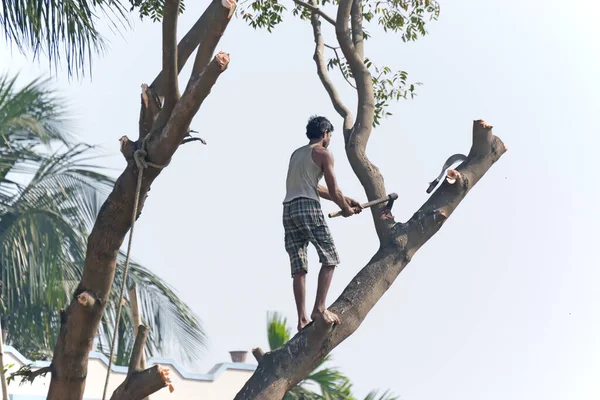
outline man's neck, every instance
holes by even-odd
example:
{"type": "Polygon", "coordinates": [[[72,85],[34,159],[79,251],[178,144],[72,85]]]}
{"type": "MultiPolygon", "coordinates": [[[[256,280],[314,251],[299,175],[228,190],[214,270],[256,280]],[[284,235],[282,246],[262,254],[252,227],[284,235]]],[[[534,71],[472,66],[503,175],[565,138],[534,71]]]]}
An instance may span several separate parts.
{"type": "Polygon", "coordinates": [[[309,145],[322,145],[322,139],[314,139],[309,141],[309,145]]]}

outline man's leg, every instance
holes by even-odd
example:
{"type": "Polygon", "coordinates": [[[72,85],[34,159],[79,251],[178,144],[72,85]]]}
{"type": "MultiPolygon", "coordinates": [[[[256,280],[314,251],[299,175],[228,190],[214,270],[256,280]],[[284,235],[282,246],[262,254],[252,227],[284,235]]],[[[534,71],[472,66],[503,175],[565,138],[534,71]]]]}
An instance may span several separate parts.
{"type": "Polygon", "coordinates": [[[293,220],[291,210],[298,205],[295,202],[291,205],[287,205],[284,209],[284,214],[283,221],[285,233],[285,248],[290,258],[291,272],[293,280],[293,290],[298,316],[298,323],[297,327],[299,331],[310,322],[307,316],[305,301],[305,285],[307,269],[307,252],[308,240],[293,220]]]}
{"type": "Polygon", "coordinates": [[[337,315],[327,310],[326,305],[326,298],[331,282],[335,267],[336,266],[329,266],[323,265],[319,273],[318,280],[317,294],[313,311],[311,314],[311,319],[314,320],[319,317],[322,317],[327,324],[339,324],[340,320],[337,315]]]}
{"type": "Polygon", "coordinates": [[[298,317],[298,323],[297,327],[298,331],[299,331],[310,322],[307,315],[306,311],[305,300],[305,282],[306,272],[300,272],[293,275],[293,289],[296,305],[298,317]]]}

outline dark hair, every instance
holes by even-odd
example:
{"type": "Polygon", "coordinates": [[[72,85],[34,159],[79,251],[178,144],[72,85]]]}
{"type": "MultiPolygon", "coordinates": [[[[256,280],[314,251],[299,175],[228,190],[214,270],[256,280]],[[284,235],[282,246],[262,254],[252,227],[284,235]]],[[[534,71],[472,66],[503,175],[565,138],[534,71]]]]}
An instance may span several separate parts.
{"type": "Polygon", "coordinates": [[[334,128],[330,121],[326,117],[320,116],[311,116],[308,123],[306,127],[306,134],[309,139],[317,139],[322,138],[326,131],[333,132],[334,128]]]}

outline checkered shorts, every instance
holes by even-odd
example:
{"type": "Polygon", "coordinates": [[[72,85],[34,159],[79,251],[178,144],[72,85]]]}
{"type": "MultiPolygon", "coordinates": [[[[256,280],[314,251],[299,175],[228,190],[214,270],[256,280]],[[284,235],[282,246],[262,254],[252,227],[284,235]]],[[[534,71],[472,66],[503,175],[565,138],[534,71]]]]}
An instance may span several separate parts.
{"type": "Polygon", "coordinates": [[[322,212],[320,203],[314,199],[304,198],[298,198],[284,204],[283,217],[283,222],[285,233],[285,246],[290,258],[292,276],[297,273],[306,273],[308,269],[307,252],[308,242],[312,243],[316,248],[321,264],[327,266],[335,266],[339,264],[340,260],[330,231],[326,223],[322,212]]]}

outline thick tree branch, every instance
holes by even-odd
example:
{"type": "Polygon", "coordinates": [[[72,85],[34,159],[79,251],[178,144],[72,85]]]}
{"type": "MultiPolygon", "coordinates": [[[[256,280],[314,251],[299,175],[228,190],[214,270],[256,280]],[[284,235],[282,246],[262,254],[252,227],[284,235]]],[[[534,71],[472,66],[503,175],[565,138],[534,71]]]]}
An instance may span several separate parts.
{"type": "MultiPolygon", "coordinates": [[[[179,43],[177,49],[177,70],[179,74],[194,51],[204,40],[207,33],[211,28],[211,24],[215,15],[221,11],[223,7],[228,8],[230,14],[235,6],[235,1],[229,0],[212,0],[208,7],[179,43]]],[[[164,96],[163,82],[165,77],[164,71],[161,71],[152,83],[151,87],[158,96],[164,96]]]]}
{"type": "Polygon", "coordinates": [[[344,119],[345,125],[347,120],[350,127],[352,123],[352,116],[349,110],[343,103],[335,87],[329,77],[327,72],[327,68],[324,55],[324,42],[321,30],[321,23],[317,14],[314,11],[311,16],[311,22],[313,30],[315,45],[315,52],[313,58],[317,68],[317,73],[322,83],[328,94],[336,112],[344,119]]]}
{"type": "MultiPolygon", "coordinates": [[[[356,82],[358,101],[356,121],[352,129],[345,135],[347,156],[351,166],[362,185],[369,201],[386,196],[386,191],[383,178],[377,167],[371,163],[366,154],[366,148],[372,128],[374,119],[375,100],[371,75],[364,63],[362,54],[363,40],[358,41],[358,47],[354,45],[348,25],[353,4],[353,0],[340,0],[338,11],[336,29],[336,35],[341,48],[356,82]]],[[[379,205],[371,208],[375,226],[380,242],[390,241],[393,221],[389,219],[382,219],[381,215],[385,205],[379,205]]],[[[353,28],[360,30],[352,36],[358,40],[362,35],[361,17],[354,16],[353,21],[353,28]]],[[[358,5],[354,9],[356,13],[362,8],[358,5]]]]}
{"type": "Polygon", "coordinates": [[[331,17],[314,4],[312,2],[308,3],[305,2],[301,0],[294,0],[294,2],[298,5],[303,7],[309,10],[313,13],[316,13],[321,16],[328,22],[334,26],[336,26],[336,20],[331,17]]]}
{"type": "Polygon", "coordinates": [[[126,379],[116,388],[110,400],[141,400],[146,398],[151,394],[167,386],[173,391],[169,376],[169,371],[157,365],[148,369],[141,369],[142,357],[147,338],[147,327],[140,325],[137,329],[137,333],[129,363],[128,371],[126,379]]]}
{"type": "Polygon", "coordinates": [[[170,391],[173,391],[169,377],[169,371],[163,367],[157,365],[142,371],[136,371],[129,377],[115,390],[109,400],[141,400],[147,397],[165,387],[169,387],[170,391]]]}
{"type": "Polygon", "coordinates": [[[255,372],[236,396],[234,400],[266,400],[282,398],[287,391],[307,376],[323,358],[358,328],[369,312],[379,300],[410,261],[415,252],[436,233],[470,190],[502,155],[506,150],[501,140],[491,134],[491,128],[482,121],[475,121],[472,148],[467,160],[457,169],[461,177],[452,185],[445,182],[406,224],[399,223],[395,225],[393,240],[383,244],[366,266],[351,281],[340,296],[329,309],[340,317],[342,324],[332,327],[322,326],[320,319],[310,324],[279,349],[264,355],[255,372]]]}
{"type": "MultiPolygon", "coordinates": [[[[136,338],[133,351],[132,350],[131,360],[136,360],[135,364],[130,361],[129,370],[127,371],[132,371],[133,369],[140,370],[146,369],[145,344],[146,338],[141,344],[141,349],[135,349],[138,343],[137,339],[142,329],[144,331],[143,335],[147,338],[147,332],[148,328],[143,325],[141,315],[139,308],[137,292],[137,286],[134,281],[132,285],[129,289],[129,296],[132,318],[132,322],[134,326],[134,334],[136,338]]],[[[148,396],[142,400],[149,400],[148,396]]]]}
{"type": "Polygon", "coordinates": [[[142,364],[144,356],[144,350],[147,338],[148,328],[143,325],[139,325],[136,329],[136,337],[130,358],[128,370],[128,377],[134,372],[142,369],[142,364]]]}
{"type": "Polygon", "coordinates": [[[180,0],[167,0],[164,7],[162,25],[162,69],[164,76],[163,88],[164,96],[164,101],[163,106],[155,122],[153,129],[157,130],[161,128],[170,117],[172,111],[180,96],[178,84],[177,49],[177,25],[180,0]]]}
{"type": "Polygon", "coordinates": [[[352,40],[359,58],[364,61],[364,35],[362,23],[363,23],[363,13],[362,0],[354,0],[352,5],[351,12],[351,18],[352,40]]]}
{"type": "Polygon", "coordinates": [[[223,15],[205,31],[204,39],[200,44],[197,52],[190,79],[188,86],[203,73],[212,58],[217,45],[219,42],[230,20],[232,14],[236,6],[236,2],[233,0],[224,0],[221,4],[224,6],[219,9],[218,13],[223,15]]]}

